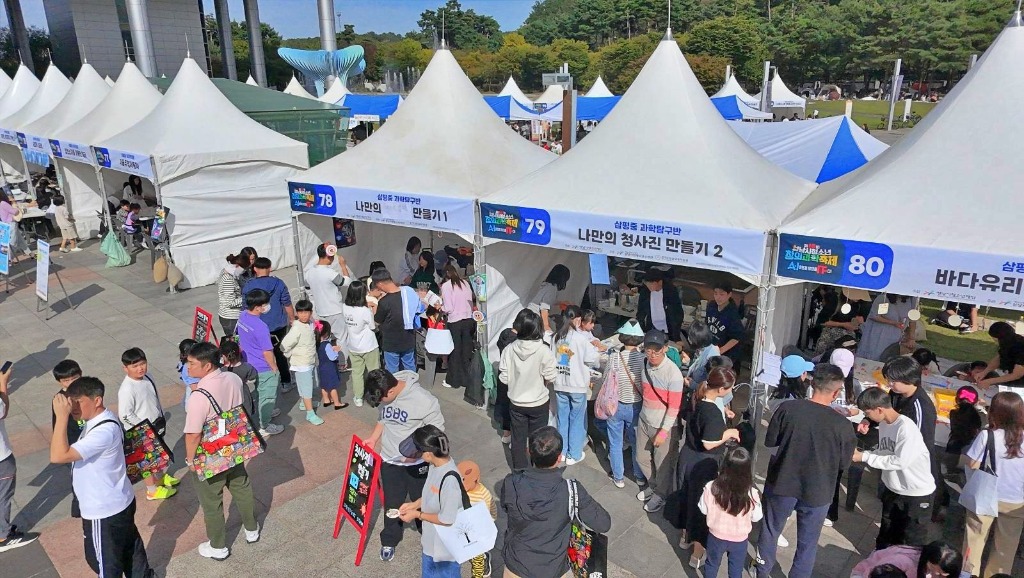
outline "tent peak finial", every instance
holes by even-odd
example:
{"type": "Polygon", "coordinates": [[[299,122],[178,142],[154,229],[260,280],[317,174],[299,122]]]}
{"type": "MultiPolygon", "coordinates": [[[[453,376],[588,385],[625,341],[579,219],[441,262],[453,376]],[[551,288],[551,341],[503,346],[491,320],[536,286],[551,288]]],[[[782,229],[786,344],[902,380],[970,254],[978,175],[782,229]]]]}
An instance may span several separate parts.
{"type": "Polygon", "coordinates": [[[673,36],[672,34],[671,27],[668,27],[664,36],[662,40],[665,41],[669,41],[673,40],[673,36]]]}
{"type": "Polygon", "coordinates": [[[1022,4],[1021,0],[1018,0],[1017,9],[1011,19],[1007,26],[1010,27],[1024,27],[1024,20],[1022,20],[1021,4],[1022,4]]]}

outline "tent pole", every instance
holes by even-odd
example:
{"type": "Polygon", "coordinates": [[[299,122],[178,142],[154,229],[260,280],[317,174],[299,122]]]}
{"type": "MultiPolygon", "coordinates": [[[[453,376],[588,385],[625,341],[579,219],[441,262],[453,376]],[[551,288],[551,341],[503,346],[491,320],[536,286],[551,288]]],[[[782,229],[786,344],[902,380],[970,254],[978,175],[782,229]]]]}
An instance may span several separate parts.
{"type": "Polygon", "coordinates": [[[302,254],[301,249],[301,245],[299,236],[298,219],[298,215],[292,212],[291,219],[291,226],[293,237],[293,241],[296,258],[296,267],[297,279],[301,294],[305,298],[306,296],[302,254]]]}
{"type": "MultiPolygon", "coordinates": [[[[486,352],[489,347],[489,318],[487,314],[487,293],[489,293],[489,287],[486,281],[486,270],[484,240],[482,233],[481,211],[479,201],[475,201],[474,206],[475,219],[474,229],[474,257],[473,262],[474,274],[483,275],[484,280],[485,294],[483,299],[477,298],[478,307],[484,317],[482,322],[477,324],[477,338],[481,348],[486,352]]],[[[485,411],[489,404],[489,397],[490,389],[484,387],[484,407],[485,411]]]]}
{"type": "MultiPolygon", "coordinates": [[[[154,175],[151,182],[153,183],[157,199],[157,205],[163,208],[163,202],[160,181],[159,183],[157,168],[155,164],[155,160],[150,156],[150,162],[152,174],[154,175]]],[[[167,259],[170,263],[173,263],[173,257],[171,251],[172,242],[171,237],[171,232],[168,228],[167,233],[167,242],[165,248],[167,259]]],[[[164,215],[166,220],[169,212],[165,207],[164,215]]]]}
{"type": "MultiPolygon", "coordinates": [[[[755,330],[751,378],[753,409],[751,421],[756,431],[760,426],[767,400],[767,386],[758,381],[763,369],[762,355],[767,351],[771,353],[771,347],[766,341],[771,339],[771,332],[775,306],[777,278],[776,273],[778,254],[778,237],[776,231],[770,231],[767,238],[767,248],[758,296],[758,307],[755,330]]],[[[756,444],[752,453],[752,461],[756,462],[758,448],[756,444]]]]}
{"type": "Polygon", "coordinates": [[[112,218],[109,209],[109,204],[106,200],[104,178],[102,174],[102,168],[98,165],[93,165],[96,172],[97,180],[99,188],[99,194],[101,197],[101,203],[107,228],[108,228],[108,233],[113,232],[116,234],[113,230],[112,218]]]}

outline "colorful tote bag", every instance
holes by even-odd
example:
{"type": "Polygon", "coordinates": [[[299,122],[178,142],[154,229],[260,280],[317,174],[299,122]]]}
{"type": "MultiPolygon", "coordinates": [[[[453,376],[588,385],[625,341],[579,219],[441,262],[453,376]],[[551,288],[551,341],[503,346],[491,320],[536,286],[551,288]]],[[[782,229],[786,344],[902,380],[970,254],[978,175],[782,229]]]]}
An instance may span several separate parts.
{"type": "Polygon", "coordinates": [[[201,479],[207,479],[219,474],[260,454],[265,450],[266,443],[259,434],[243,404],[227,410],[222,410],[209,392],[198,388],[194,393],[205,395],[213,408],[215,415],[204,423],[200,445],[197,449],[195,459],[191,466],[201,479]]]}
{"type": "Polygon", "coordinates": [[[173,455],[156,427],[147,419],[135,425],[124,433],[124,447],[127,475],[133,484],[158,472],[164,472],[168,470],[173,459],[173,455]]]}
{"type": "Polygon", "coordinates": [[[578,488],[574,479],[567,480],[569,492],[570,538],[567,554],[570,570],[575,578],[603,578],[607,576],[607,536],[590,530],[579,518],[579,507],[578,488]]]}

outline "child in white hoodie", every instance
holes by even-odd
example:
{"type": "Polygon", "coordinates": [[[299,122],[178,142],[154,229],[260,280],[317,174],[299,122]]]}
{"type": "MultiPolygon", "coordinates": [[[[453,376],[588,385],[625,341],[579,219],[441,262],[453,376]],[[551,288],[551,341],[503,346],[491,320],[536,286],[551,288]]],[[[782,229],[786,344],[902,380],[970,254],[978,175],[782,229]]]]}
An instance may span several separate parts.
{"type": "Polygon", "coordinates": [[[296,318],[280,344],[281,351],[288,360],[290,369],[295,374],[295,380],[301,400],[300,408],[306,410],[306,418],[312,425],[320,425],[324,423],[323,419],[317,416],[312,402],[314,383],[313,375],[316,364],[316,340],[313,327],[310,322],[312,315],[312,303],[306,299],[298,301],[295,305],[296,318]]]}
{"type": "Polygon", "coordinates": [[[508,395],[510,403],[511,433],[512,438],[510,446],[513,470],[527,469],[530,465],[527,454],[527,441],[529,436],[538,429],[548,424],[548,408],[550,393],[547,384],[554,381],[557,375],[555,357],[548,345],[542,341],[544,330],[540,315],[528,309],[523,309],[517,316],[512,326],[517,335],[517,340],[504,349],[499,364],[499,379],[508,385],[508,395]]]}
{"type": "Polygon", "coordinates": [[[555,395],[557,402],[557,428],[565,443],[564,456],[567,465],[573,465],[584,459],[587,430],[587,393],[590,388],[590,370],[588,366],[596,366],[599,361],[599,352],[591,342],[591,336],[580,328],[583,315],[582,310],[576,306],[568,306],[564,312],[561,326],[554,336],[551,348],[555,357],[557,374],[554,384],[555,395]]]}
{"type": "Polygon", "coordinates": [[[928,529],[932,513],[931,504],[936,483],[932,473],[930,455],[920,430],[914,422],[894,409],[889,394],[879,388],[868,388],[858,397],[858,406],[869,419],[879,424],[879,442],[877,450],[865,451],[854,450],[853,460],[880,470],[884,487],[882,491],[882,517],[875,550],[881,550],[897,544],[921,545],[928,542],[928,529]]]}

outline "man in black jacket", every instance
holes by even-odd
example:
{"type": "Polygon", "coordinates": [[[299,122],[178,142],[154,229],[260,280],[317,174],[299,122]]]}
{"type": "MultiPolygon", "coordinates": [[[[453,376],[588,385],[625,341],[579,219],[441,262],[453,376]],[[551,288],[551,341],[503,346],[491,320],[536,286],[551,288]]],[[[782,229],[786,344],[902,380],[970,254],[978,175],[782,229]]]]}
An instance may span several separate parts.
{"type": "Polygon", "coordinates": [[[670,282],[666,282],[665,272],[653,268],[645,273],[642,287],[639,294],[637,313],[637,318],[645,332],[653,329],[657,329],[667,334],[670,340],[676,342],[681,341],[681,327],[683,320],[683,310],[679,294],[670,282]]]}
{"type": "MultiPolygon", "coordinates": [[[[528,448],[533,468],[513,472],[504,479],[500,495],[501,506],[508,516],[508,524],[504,542],[503,555],[506,567],[505,578],[559,578],[568,570],[566,556],[570,536],[569,489],[558,467],[563,445],[562,439],[556,428],[545,425],[530,436],[528,448]]],[[[609,513],[589,495],[582,485],[577,482],[578,500],[578,517],[587,527],[598,533],[610,531],[611,521],[609,513]]]]}

